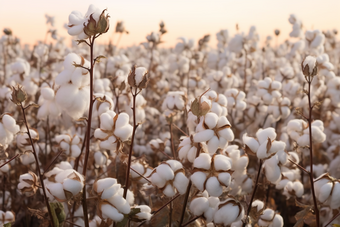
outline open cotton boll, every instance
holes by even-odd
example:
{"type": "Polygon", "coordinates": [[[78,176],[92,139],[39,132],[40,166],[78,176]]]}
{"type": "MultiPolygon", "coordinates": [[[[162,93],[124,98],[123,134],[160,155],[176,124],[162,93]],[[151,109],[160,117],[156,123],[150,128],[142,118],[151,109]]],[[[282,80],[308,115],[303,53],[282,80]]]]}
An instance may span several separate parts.
{"type": "Polygon", "coordinates": [[[130,209],[131,210],[129,203],[120,195],[116,194],[114,196],[106,200],[115,207],[116,207],[119,212],[126,214],[130,213],[130,209]]]}
{"type": "Polygon", "coordinates": [[[162,188],[165,186],[166,182],[166,180],[160,175],[156,172],[157,173],[153,173],[150,178],[150,181],[157,186],[157,187],[162,188]]]}
{"type": "Polygon", "coordinates": [[[151,212],[151,208],[149,206],[145,205],[139,205],[134,208],[139,208],[140,210],[140,212],[136,214],[137,217],[142,220],[150,220],[152,216],[151,212]]]}
{"type": "Polygon", "coordinates": [[[67,199],[64,192],[63,187],[64,186],[60,183],[53,183],[51,182],[46,185],[47,190],[59,201],[66,201],[67,199]]]}
{"type": "Polygon", "coordinates": [[[334,186],[333,187],[332,196],[330,202],[330,207],[333,209],[338,209],[340,206],[340,184],[339,182],[335,182],[334,186]]]}
{"type": "Polygon", "coordinates": [[[105,130],[111,130],[114,124],[113,118],[115,117],[116,113],[114,111],[110,110],[100,115],[100,119],[101,123],[100,127],[105,130]]]}
{"type": "Polygon", "coordinates": [[[206,169],[206,170],[210,169],[211,163],[211,158],[209,154],[205,153],[201,153],[199,156],[199,157],[196,158],[194,162],[194,167],[197,168],[206,169]]]}
{"type": "Polygon", "coordinates": [[[214,166],[216,171],[225,170],[229,170],[231,168],[232,164],[232,163],[231,159],[223,155],[215,155],[214,158],[214,166]]]}
{"type": "Polygon", "coordinates": [[[257,137],[260,144],[261,144],[268,140],[268,138],[271,140],[275,140],[276,136],[277,136],[275,132],[275,129],[270,127],[269,128],[263,129],[259,129],[256,134],[257,137]]]}
{"type": "Polygon", "coordinates": [[[174,179],[174,173],[170,166],[166,164],[162,164],[160,165],[156,168],[157,173],[161,176],[159,177],[161,177],[166,181],[174,179]]]}
{"type": "Polygon", "coordinates": [[[217,114],[213,113],[209,112],[211,113],[207,113],[204,118],[204,122],[210,129],[214,128],[217,124],[219,118],[218,118],[217,114]]]}
{"type": "Polygon", "coordinates": [[[201,215],[209,209],[209,202],[207,198],[203,197],[199,197],[195,198],[191,201],[189,209],[190,209],[191,213],[192,213],[197,216],[199,216],[201,215]]]}
{"type": "Polygon", "coordinates": [[[215,224],[223,224],[226,226],[230,225],[234,222],[238,221],[242,219],[244,215],[244,211],[242,207],[239,202],[236,201],[231,199],[227,199],[226,201],[220,203],[219,208],[214,215],[214,220],[215,224]],[[236,204],[233,203],[235,202],[236,204]]]}
{"type": "Polygon", "coordinates": [[[243,139],[243,143],[254,153],[256,153],[260,145],[259,144],[257,140],[252,137],[248,137],[247,134],[248,133],[245,133],[242,138],[243,139]]]}
{"type": "Polygon", "coordinates": [[[114,131],[114,134],[118,137],[119,137],[120,140],[124,141],[128,140],[129,137],[131,137],[133,128],[129,123],[128,125],[126,125],[120,128],[116,128],[114,131]]]}
{"type": "Polygon", "coordinates": [[[324,203],[329,197],[333,188],[333,184],[331,182],[324,184],[320,189],[320,190],[318,194],[318,198],[321,203],[324,203]]]}
{"type": "Polygon", "coordinates": [[[303,68],[305,68],[308,64],[309,69],[309,73],[312,74],[313,70],[316,65],[316,58],[312,56],[311,57],[310,55],[306,57],[303,62],[303,68]]]}
{"type": "Polygon", "coordinates": [[[15,134],[20,131],[20,128],[18,124],[17,126],[15,119],[9,115],[8,114],[4,114],[2,118],[2,123],[4,128],[10,132],[14,134],[15,134]]]}
{"type": "Polygon", "coordinates": [[[263,210],[264,204],[263,202],[259,200],[255,200],[252,204],[252,207],[256,207],[257,208],[257,212],[259,212],[262,208],[263,210]]]}
{"type": "Polygon", "coordinates": [[[205,173],[203,172],[195,172],[195,173],[191,175],[191,180],[192,182],[196,187],[198,189],[201,191],[205,190],[204,189],[204,184],[207,177],[205,173]]]}
{"type": "Polygon", "coordinates": [[[177,189],[180,194],[184,194],[186,191],[189,183],[189,179],[181,172],[180,172],[176,174],[173,184],[176,189],[177,189]]]}
{"type": "Polygon", "coordinates": [[[202,131],[195,134],[194,137],[194,142],[204,142],[210,140],[214,135],[214,131],[210,129],[209,129],[202,131]]]}
{"type": "Polygon", "coordinates": [[[69,179],[65,179],[63,182],[63,186],[64,190],[71,192],[73,195],[77,195],[82,189],[84,185],[80,182],[76,180],[69,179]]]}
{"type": "Polygon", "coordinates": [[[100,211],[101,209],[102,216],[104,219],[109,218],[114,221],[117,222],[119,222],[123,220],[124,216],[123,214],[119,213],[117,209],[109,204],[104,204],[100,206],[100,211]]]}
{"type": "Polygon", "coordinates": [[[173,197],[176,193],[173,187],[169,184],[167,184],[163,191],[164,195],[166,195],[168,197],[173,197]]]}
{"type": "Polygon", "coordinates": [[[210,196],[214,196],[217,197],[221,195],[223,191],[222,187],[221,187],[220,183],[216,177],[210,177],[207,181],[205,185],[206,189],[210,196]]]}

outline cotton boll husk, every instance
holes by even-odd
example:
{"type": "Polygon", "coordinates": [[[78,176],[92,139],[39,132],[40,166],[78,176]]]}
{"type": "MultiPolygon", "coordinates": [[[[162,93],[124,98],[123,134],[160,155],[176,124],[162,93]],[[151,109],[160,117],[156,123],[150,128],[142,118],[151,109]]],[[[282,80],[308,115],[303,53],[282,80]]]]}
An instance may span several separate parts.
{"type": "Polygon", "coordinates": [[[205,173],[203,172],[195,172],[195,173],[191,175],[191,180],[192,182],[196,187],[198,189],[201,191],[205,190],[204,189],[204,183],[207,177],[205,173]]]}
{"type": "Polygon", "coordinates": [[[180,194],[184,194],[186,191],[189,183],[189,179],[181,172],[180,172],[176,174],[173,184],[176,188],[180,194]]]}
{"type": "Polygon", "coordinates": [[[130,213],[130,206],[128,202],[120,195],[117,194],[112,197],[106,200],[115,207],[116,207],[118,211],[124,214],[126,214],[130,213]]]}
{"type": "Polygon", "coordinates": [[[166,180],[156,172],[152,174],[150,178],[150,181],[157,186],[157,187],[162,188],[165,186],[166,182],[166,180]]]}
{"type": "Polygon", "coordinates": [[[199,198],[195,198],[191,201],[189,209],[190,209],[191,213],[192,213],[197,216],[199,216],[201,215],[209,209],[209,202],[207,198],[203,197],[197,197],[199,198]]]}
{"type": "Polygon", "coordinates": [[[156,169],[156,170],[160,177],[161,177],[166,181],[174,179],[174,173],[170,166],[165,164],[163,164],[159,165],[156,169]]]}
{"type": "Polygon", "coordinates": [[[83,184],[80,182],[76,180],[69,179],[65,179],[63,183],[63,188],[67,191],[71,192],[73,195],[77,195],[82,189],[83,188],[83,184]]]}
{"type": "Polygon", "coordinates": [[[223,155],[215,155],[214,158],[214,166],[216,171],[225,170],[229,170],[231,167],[232,162],[230,158],[223,155]]]}
{"type": "Polygon", "coordinates": [[[109,218],[114,221],[117,222],[123,221],[124,215],[118,212],[118,210],[109,204],[104,204],[100,206],[100,209],[102,213],[102,215],[104,219],[109,218]]]}
{"type": "Polygon", "coordinates": [[[199,142],[204,142],[210,140],[214,135],[214,131],[209,129],[207,130],[206,130],[199,132],[198,133],[194,135],[194,142],[198,143],[199,142]]]}
{"type": "Polygon", "coordinates": [[[211,158],[209,154],[205,153],[201,153],[194,161],[194,167],[196,168],[209,170],[211,165],[211,158]]]}
{"type": "Polygon", "coordinates": [[[205,185],[206,187],[206,189],[210,196],[215,196],[217,197],[221,195],[223,191],[221,186],[217,178],[215,177],[210,177],[207,181],[205,185]]]}

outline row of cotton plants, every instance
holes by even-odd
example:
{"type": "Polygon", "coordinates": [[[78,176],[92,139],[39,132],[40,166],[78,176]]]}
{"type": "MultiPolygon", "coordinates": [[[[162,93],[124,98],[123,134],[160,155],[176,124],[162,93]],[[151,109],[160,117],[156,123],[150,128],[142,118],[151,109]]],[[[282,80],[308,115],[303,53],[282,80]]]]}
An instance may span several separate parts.
{"type": "Polygon", "coordinates": [[[263,44],[254,26],[247,32],[239,32],[231,38],[227,29],[217,32],[217,47],[210,47],[209,42],[213,37],[206,35],[197,41],[182,36],[173,48],[161,48],[162,37],[167,35],[166,25],[161,21],[158,31],[149,33],[142,44],[119,49],[119,40],[128,34],[124,22],[118,21],[113,32],[108,11],[90,4],[87,13],[72,11],[66,28],[74,40],[70,48],[54,27],[54,18],[46,15],[48,27],[46,38],[32,48],[22,46],[10,29],[4,29],[0,45],[0,226],[83,226],[87,227],[124,226],[266,226],[270,227],[295,226],[340,226],[340,48],[336,39],[337,31],[306,30],[296,15],[288,17],[292,28],[290,39],[278,45],[272,41],[280,35],[280,30],[275,30],[274,37],[268,36],[263,44]],[[106,45],[98,44],[98,39],[114,32],[116,39],[106,45]]]}

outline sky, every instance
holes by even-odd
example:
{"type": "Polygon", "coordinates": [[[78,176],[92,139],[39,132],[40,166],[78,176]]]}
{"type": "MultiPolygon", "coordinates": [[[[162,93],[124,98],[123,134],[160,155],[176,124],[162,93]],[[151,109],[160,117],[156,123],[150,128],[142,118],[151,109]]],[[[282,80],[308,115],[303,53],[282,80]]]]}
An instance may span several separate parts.
{"type": "Polygon", "coordinates": [[[230,0],[211,0],[207,1],[197,0],[98,0],[94,1],[88,0],[58,0],[54,1],[46,0],[0,0],[0,29],[7,27],[11,28],[15,36],[19,37],[22,44],[35,44],[39,40],[44,40],[46,31],[50,27],[46,25],[45,14],[55,16],[55,26],[58,30],[58,34],[70,41],[71,39],[63,25],[68,22],[68,16],[72,11],[77,10],[85,14],[90,4],[94,4],[100,8],[109,10],[111,26],[109,32],[99,38],[98,42],[107,43],[111,38],[115,44],[118,39],[118,35],[113,33],[117,20],[123,20],[129,33],[122,36],[119,46],[123,47],[135,44],[139,44],[145,40],[146,35],[159,30],[159,21],[164,21],[168,33],[163,36],[164,47],[170,47],[175,45],[179,37],[193,38],[197,41],[206,34],[212,35],[210,45],[215,46],[216,42],[215,34],[222,29],[228,29],[231,36],[236,33],[236,24],[238,24],[241,31],[248,32],[251,26],[255,25],[263,43],[268,34],[273,36],[275,29],[280,29],[281,33],[279,43],[287,39],[292,26],[288,21],[289,15],[293,13],[302,20],[304,30],[315,29],[325,30],[330,29],[340,29],[340,0],[334,0],[230,0]]]}

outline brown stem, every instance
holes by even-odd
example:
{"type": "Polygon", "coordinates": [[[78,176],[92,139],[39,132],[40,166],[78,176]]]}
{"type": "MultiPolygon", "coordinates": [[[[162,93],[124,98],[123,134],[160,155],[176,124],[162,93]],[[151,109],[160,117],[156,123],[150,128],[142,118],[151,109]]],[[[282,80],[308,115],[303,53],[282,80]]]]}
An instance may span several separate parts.
{"type": "Polygon", "coordinates": [[[324,227],[326,227],[332,223],[330,222],[332,222],[337,218],[340,216],[340,212],[334,216],[324,227]]]}
{"type": "Polygon", "coordinates": [[[194,217],[187,222],[182,225],[180,225],[180,227],[184,227],[195,221],[201,217],[202,216],[196,216],[194,217]]]}
{"type": "MultiPolygon", "coordinates": [[[[90,62],[91,66],[89,70],[90,76],[90,101],[88,118],[86,136],[86,149],[83,168],[84,181],[86,181],[86,176],[87,166],[90,150],[91,130],[92,115],[93,109],[93,83],[94,57],[93,49],[94,47],[94,43],[96,36],[92,36],[90,39],[90,62]]],[[[89,227],[88,213],[87,211],[86,190],[86,186],[84,183],[83,194],[82,203],[83,207],[84,219],[85,227],[89,227]]]]}
{"type": "Polygon", "coordinates": [[[176,161],[177,157],[176,152],[174,146],[173,136],[172,129],[172,116],[170,121],[169,128],[170,132],[171,148],[173,157],[176,161]]]}
{"type": "Polygon", "coordinates": [[[25,110],[21,103],[20,106],[21,107],[24,119],[24,122],[26,127],[27,133],[29,137],[33,152],[32,152],[34,156],[36,164],[36,169],[38,173],[44,196],[45,201],[48,211],[50,219],[50,221],[53,227],[55,227],[54,225],[53,218],[51,210],[47,196],[46,190],[44,184],[43,177],[41,173],[41,172],[37,155],[35,149],[33,141],[31,137],[28,125],[26,118],[25,111],[25,110]]]}
{"type": "Polygon", "coordinates": [[[16,155],[4,163],[0,165],[0,169],[1,168],[10,162],[14,159],[20,155],[18,154],[16,155]]]}
{"type": "Polygon", "coordinates": [[[309,176],[310,180],[311,188],[313,199],[314,207],[316,219],[316,223],[317,227],[321,226],[320,225],[319,211],[317,206],[317,202],[315,194],[314,184],[313,175],[313,151],[312,132],[312,113],[311,94],[311,85],[312,79],[308,80],[308,94],[309,112],[309,116],[308,120],[309,126],[309,136],[310,144],[309,148],[310,152],[310,169],[309,176]]]}
{"type": "MultiPolygon", "coordinates": [[[[161,207],[156,211],[154,212],[150,220],[149,221],[159,212],[163,209],[170,203],[172,202],[180,196],[180,194],[178,194],[175,196],[169,201],[161,207]]],[[[145,221],[141,223],[138,227],[139,227],[145,224],[147,222],[145,221]]]]}
{"type": "Polygon", "coordinates": [[[128,160],[128,164],[126,172],[125,184],[123,197],[126,199],[127,193],[127,191],[129,187],[129,179],[130,175],[131,159],[132,155],[133,145],[135,134],[136,128],[137,130],[138,125],[136,122],[136,114],[135,110],[136,102],[136,96],[138,95],[137,91],[137,87],[135,88],[135,92],[133,92],[133,88],[131,86],[131,91],[133,98],[133,104],[132,108],[133,112],[133,129],[131,141],[129,155],[128,160]]]}
{"type": "Polygon", "coordinates": [[[6,177],[4,173],[3,175],[3,184],[2,193],[3,191],[2,198],[2,211],[6,212],[5,207],[5,199],[6,185],[6,177]]]}
{"type": "Polygon", "coordinates": [[[249,202],[247,211],[246,220],[243,224],[243,227],[247,226],[246,225],[247,220],[252,206],[252,203],[254,199],[257,188],[258,187],[259,177],[260,176],[263,162],[261,158],[260,160],[260,162],[259,166],[256,180],[254,190],[253,190],[250,202],[249,202]]]}
{"type": "Polygon", "coordinates": [[[172,218],[173,208],[173,204],[172,200],[169,204],[169,227],[173,226],[172,225],[172,218]]]}

